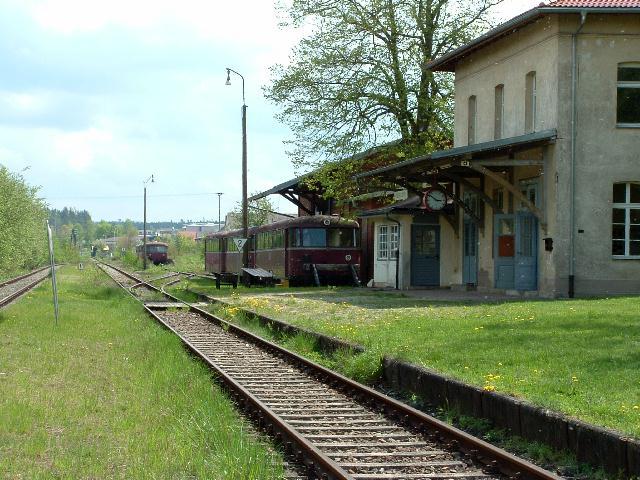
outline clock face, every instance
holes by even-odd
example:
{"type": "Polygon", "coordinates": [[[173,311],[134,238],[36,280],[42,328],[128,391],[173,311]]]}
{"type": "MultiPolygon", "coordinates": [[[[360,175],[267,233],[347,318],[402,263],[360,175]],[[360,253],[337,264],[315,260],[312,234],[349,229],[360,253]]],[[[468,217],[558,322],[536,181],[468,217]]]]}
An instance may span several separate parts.
{"type": "Polygon", "coordinates": [[[447,199],[446,197],[446,193],[442,190],[435,188],[427,191],[426,194],[426,203],[429,209],[435,211],[441,210],[446,204],[447,199]]]}

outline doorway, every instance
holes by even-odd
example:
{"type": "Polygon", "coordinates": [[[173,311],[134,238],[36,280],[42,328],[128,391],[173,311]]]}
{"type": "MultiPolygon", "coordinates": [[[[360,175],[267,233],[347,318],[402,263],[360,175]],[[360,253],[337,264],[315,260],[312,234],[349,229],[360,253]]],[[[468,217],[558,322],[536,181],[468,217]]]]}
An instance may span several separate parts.
{"type": "Polygon", "coordinates": [[[427,225],[413,224],[411,230],[411,286],[440,286],[440,225],[427,225]]]}
{"type": "Polygon", "coordinates": [[[526,212],[519,212],[515,214],[495,214],[494,219],[494,259],[495,287],[502,289],[537,290],[537,219],[533,214],[526,212]]]}

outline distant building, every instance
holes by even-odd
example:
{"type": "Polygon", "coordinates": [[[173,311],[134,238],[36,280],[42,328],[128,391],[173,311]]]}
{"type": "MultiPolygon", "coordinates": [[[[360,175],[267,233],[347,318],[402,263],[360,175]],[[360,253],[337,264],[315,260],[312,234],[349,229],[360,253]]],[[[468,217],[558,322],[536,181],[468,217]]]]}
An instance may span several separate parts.
{"type": "Polygon", "coordinates": [[[182,233],[189,237],[197,239],[206,236],[207,234],[216,232],[221,230],[221,225],[216,222],[203,222],[199,223],[192,223],[182,226],[182,233]],[[195,233],[195,236],[193,236],[189,233],[195,233]]]}
{"type": "MultiPolygon", "coordinates": [[[[225,217],[225,222],[222,230],[232,230],[242,228],[242,219],[240,214],[236,212],[229,212],[225,217]]],[[[279,221],[286,220],[292,218],[298,217],[298,213],[282,214],[274,212],[268,212],[265,224],[270,224],[279,221]]],[[[249,225],[250,227],[256,225],[249,225]]]]}

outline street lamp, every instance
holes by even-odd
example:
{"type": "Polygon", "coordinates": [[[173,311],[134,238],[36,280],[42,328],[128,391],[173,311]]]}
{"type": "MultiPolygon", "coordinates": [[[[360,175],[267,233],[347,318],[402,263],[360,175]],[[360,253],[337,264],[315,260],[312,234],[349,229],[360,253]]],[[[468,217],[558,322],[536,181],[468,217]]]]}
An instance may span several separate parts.
{"type": "Polygon", "coordinates": [[[144,188],[144,207],[143,230],[143,269],[146,270],[147,266],[147,252],[146,245],[147,241],[146,226],[146,200],[147,196],[146,193],[147,189],[147,185],[149,182],[154,183],[154,178],[153,174],[143,182],[144,188]]]}
{"type": "MultiPolygon", "coordinates": [[[[247,149],[246,126],[246,114],[247,106],[245,100],[245,94],[244,77],[236,71],[230,68],[226,68],[227,74],[226,85],[231,85],[230,74],[233,73],[239,76],[242,80],[242,96],[243,100],[242,111],[242,221],[243,237],[248,240],[248,213],[247,190],[247,149]]],[[[248,267],[248,249],[245,242],[245,247],[243,247],[243,266],[244,268],[248,267]]]]}
{"type": "Polygon", "coordinates": [[[218,198],[218,231],[222,230],[221,229],[221,197],[223,194],[223,192],[217,192],[218,198]]]}

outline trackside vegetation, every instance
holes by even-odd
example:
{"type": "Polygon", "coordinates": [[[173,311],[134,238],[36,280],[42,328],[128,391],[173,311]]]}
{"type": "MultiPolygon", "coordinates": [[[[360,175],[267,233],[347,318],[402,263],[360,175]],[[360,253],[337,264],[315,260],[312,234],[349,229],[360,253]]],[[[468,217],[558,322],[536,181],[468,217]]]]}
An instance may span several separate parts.
{"type": "Polygon", "coordinates": [[[46,226],[47,212],[45,204],[38,196],[38,189],[27,184],[21,175],[12,172],[0,164],[0,279],[6,278],[41,265],[47,259],[46,232],[46,226]]]}
{"type": "Polygon", "coordinates": [[[0,313],[0,478],[161,478],[274,479],[283,477],[282,460],[248,426],[233,409],[230,400],[212,383],[210,370],[187,354],[176,337],[149,318],[138,303],[123,292],[106,276],[92,267],[81,271],[70,266],[59,270],[61,318],[57,328],[53,323],[49,284],[45,284],[0,313]]]}
{"type": "MultiPolygon", "coordinates": [[[[517,301],[502,303],[464,303],[424,301],[392,294],[332,289],[296,295],[250,294],[231,294],[224,299],[235,307],[246,308],[300,326],[365,346],[372,361],[385,355],[398,358],[433,369],[491,391],[499,391],[601,426],[608,427],[640,438],[640,382],[637,375],[640,365],[637,349],[640,339],[640,297],[544,301],[517,301]]],[[[231,318],[241,314],[240,309],[231,307],[225,313],[231,318]]]]}

